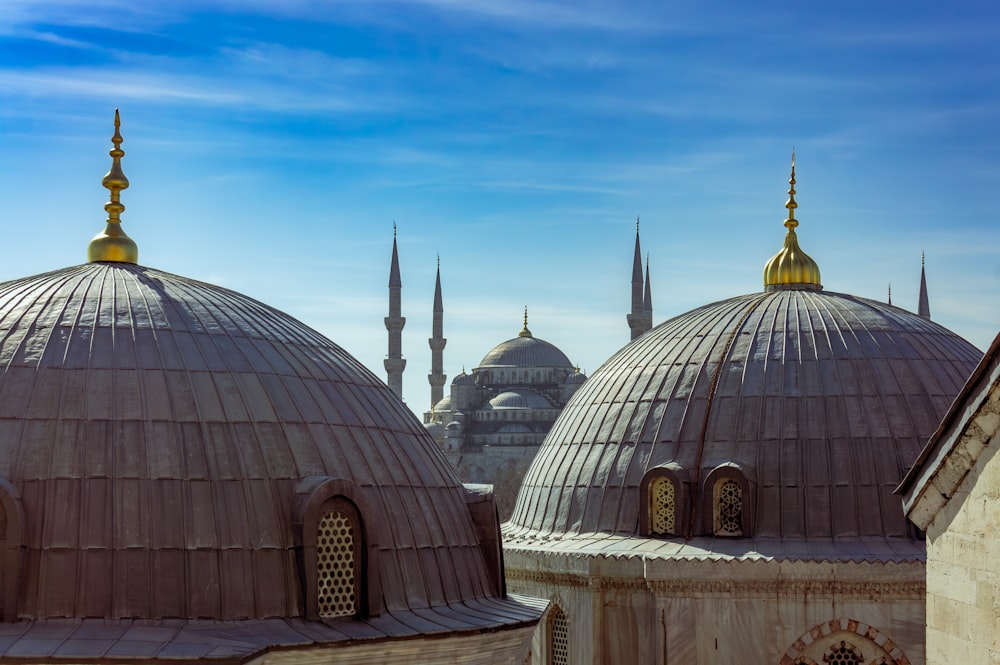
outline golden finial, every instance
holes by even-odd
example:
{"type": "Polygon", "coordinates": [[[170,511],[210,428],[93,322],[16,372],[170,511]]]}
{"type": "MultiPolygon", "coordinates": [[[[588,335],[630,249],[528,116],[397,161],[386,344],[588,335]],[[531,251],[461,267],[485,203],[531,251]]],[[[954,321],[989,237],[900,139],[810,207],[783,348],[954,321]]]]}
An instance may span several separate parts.
{"type": "Polygon", "coordinates": [[[519,333],[518,337],[532,337],[532,334],[528,328],[528,311],[526,305],[524,309],[523,324],[523,329],[519,333]]]}
{"type": "Polygon", "coordinates": [[[120,202],[120,192],[130,185],[121,168],[121,159],[124,155],[121,145],[123,141],[120,131],[120,115],[116,107],[114,120],[115,130],[112,138],[113,148],[108,154],[113,158],[112,167],[102,180],[102,185],[110,191],[110,200],[104,206],[108,216],[105,230],[92,239],[88,247],[88,262],[116,262],[137,264],[138,260],[138,251],[136,243],[122,231],[120,216],[126,207],[120,202]]]}
{"type": "Polygon", "coordinates": [[[764,270],[764,284],[767,291],[783,289],[822,289],[819,267],[815,261],[799,248],[795,229],[799,223],[794,216],[797,205],[795,198],[795,153],[793,147],[789,194],[789,198],[785,206],[788,210],[788,216],[784,223],[787,230],[783,248],[766,263],[764,270]]]}
{"type": "Polygon", "coordinates": [[[789,181],[790,187],[788,191],[789,198],[785,206],[788,210],[788,217],[784,224],[786,228],[792,229],[798,226],[798,222],[794,216],[794,212],[797,206],[794,196],[796,192],[794,187],[796,183],[795,174],[795,151],[793,147],[791,163],[791,176],[789,181]]]}

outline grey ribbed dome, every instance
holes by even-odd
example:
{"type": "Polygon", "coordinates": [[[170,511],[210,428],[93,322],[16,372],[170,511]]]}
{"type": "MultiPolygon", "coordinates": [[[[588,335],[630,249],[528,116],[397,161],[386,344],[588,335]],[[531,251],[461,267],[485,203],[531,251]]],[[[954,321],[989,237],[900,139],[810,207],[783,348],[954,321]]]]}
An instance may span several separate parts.
{"type": "Polygon", "coordinates": [[[908,530],[895,488],[982,355],[976,348],[942,326],[882,303],[830,292],[791,290],[747,295],[711,304],[665,322],[616,353],[582,385],[554,425],[526,475],[510,525],[511,533],[640,533],[639,482],[649,470],[670,465],[691,480],[691,519],[707,502],[702,482],[712,470],[731,464],[749,476],[755,493],[754,535],[758,538],[872,536],[907,536],[908,530]]]}
{"type": "Polygon", "coordinates": [[[520,336],[498,344],[485,355],[480,363],[480,368],[493,367],[559,368],[573,368],[572,364],[564,353],[555,346],[548,342],[538,338],[529,336],[520,336]]]}
{"type": "MultiPolygon", "coordinates": [[[[371,513],[362,516],[378,544],[381,605],[387,611],[422,608],[494,595],[461,484],[422,426],[384,384],[341,348],[285,314],[229,290],[134,265],[94,263],[0,284],[0,471],[23,503],[26,556],[19,583],[19,617],[195,617],[221,619],[301,616],[302,588],[293,518],[304,479],[327,477],[354,484],[371,513]]],[[[342,640],[345,635],[319,627],[307,640],[342,640]]],[[[369,626],[366,638],[385,635],[369,626]]]]}
{"type": "Polygon", "coordinates": [[[551,409],[555,408],[550,401],[543,395],[535,391],[524,389],[515,389],[513,390],[505,391],[490,399],[488,403],[493,409],[551,409]]]}

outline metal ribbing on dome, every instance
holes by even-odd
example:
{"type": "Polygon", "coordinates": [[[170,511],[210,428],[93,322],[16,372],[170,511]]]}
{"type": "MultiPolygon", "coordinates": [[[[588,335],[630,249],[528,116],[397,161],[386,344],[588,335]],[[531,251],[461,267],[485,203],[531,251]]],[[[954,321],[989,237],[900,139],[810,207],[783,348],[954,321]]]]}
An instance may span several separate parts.
{"type": "Polygon", "coordinates": [[[382,606],[389,612],[495,597],[461,484],[415,416],[370,372],[333,342],[281,312],[229,290],[130,264],[94,263],[0,284],[0,474],[19,490],[26,523],[25,560],[18,611],[21,617],[192,617],[234,619],[301,616],[302,591],[292,522],[298,484],[305,478],[326,477],[352,482],[372,513],[364,515],[379,547],[382,606]]]}
{"type": "MultiPolygon", "coordinates": [[[[906,523],[893,490],[982,354],[946,328],[882,303],[824,291],[790,290],[744,296],[708,305],[668,321],[618,352],[590,377],[564,409],[526,475],[510,525],[510,533],[638,533],[639,484],[647,470],[673,462],[688,472],[695,483],[720,465],[734,464],[754,475],[757,538],[908,537],[906,523]],[[706,412],[708,419],[700,467],[697,459],[706,412]],[[711,380],[718,373],[717,386],[709,404],[711,380]]],[[[705,501],[700,488],[693,501],[705,501]]]]}
{"type": "Polygon", "coordinates": [[[523,336],[511,339],[501,343],[492,349],[485,355],[480,363],[480,368],[489,367],[519,367],[542,368],[550,367],[573,368],[572,364],[566,355],[554,345],[536,337],[523,336]]]}

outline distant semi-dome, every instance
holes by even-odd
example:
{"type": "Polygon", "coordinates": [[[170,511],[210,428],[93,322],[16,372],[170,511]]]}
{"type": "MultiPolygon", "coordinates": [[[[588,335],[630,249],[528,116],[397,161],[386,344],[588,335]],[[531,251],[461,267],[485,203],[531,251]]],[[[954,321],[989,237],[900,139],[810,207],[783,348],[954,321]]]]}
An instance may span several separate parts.
{"type": "Polygon", "coordinates": [[[543,395],[532,390],[524,389],[513,389],[501,393],[489,400],[489,405],[496,409],[555,409],[550,400],[543,395]]]}

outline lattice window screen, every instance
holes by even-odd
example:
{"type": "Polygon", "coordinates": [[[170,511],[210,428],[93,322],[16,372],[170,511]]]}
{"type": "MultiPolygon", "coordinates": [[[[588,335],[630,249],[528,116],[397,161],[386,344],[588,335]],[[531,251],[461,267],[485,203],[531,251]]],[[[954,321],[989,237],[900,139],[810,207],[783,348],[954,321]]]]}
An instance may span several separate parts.
{"type": "Polygon", "coordinates": [[[863,660],[860,652],[855,646],[843,641],[833,646],[828,650],[824,656],[824,661],[829,665],[862,665],[863,660]]]}
{"type": "Polygon", "coordinates": [[[732,479],[724,479],[715,484],[716,522],[715,534],[727,536],[742,536],[742,489],[739,483],[732,479]]]}
{"type": "Polygon", "coordinates": [[[324,514],[318,525],[317,550],[317,601],[319,616],[326,618],[357,615],[356,579],[357,571],[355,552],[354,531],[350,516],[345,513],[334,510],[324,514]]]}
{"type": "Polygon", "coordinates": [[[548,619],[549,637],[549,665],[568,665],[569,661],[568,619],[564,611],[556,605],[551,611],[548,619]]]}
{"type": "Polygon", "coordinates": [[[649,489],[650,500],[651,532],[655,535],[671,535],[675,533],[675,517],[676,509],[674,484],[669,478],[659,477],[653,480],[649,489]]]}

